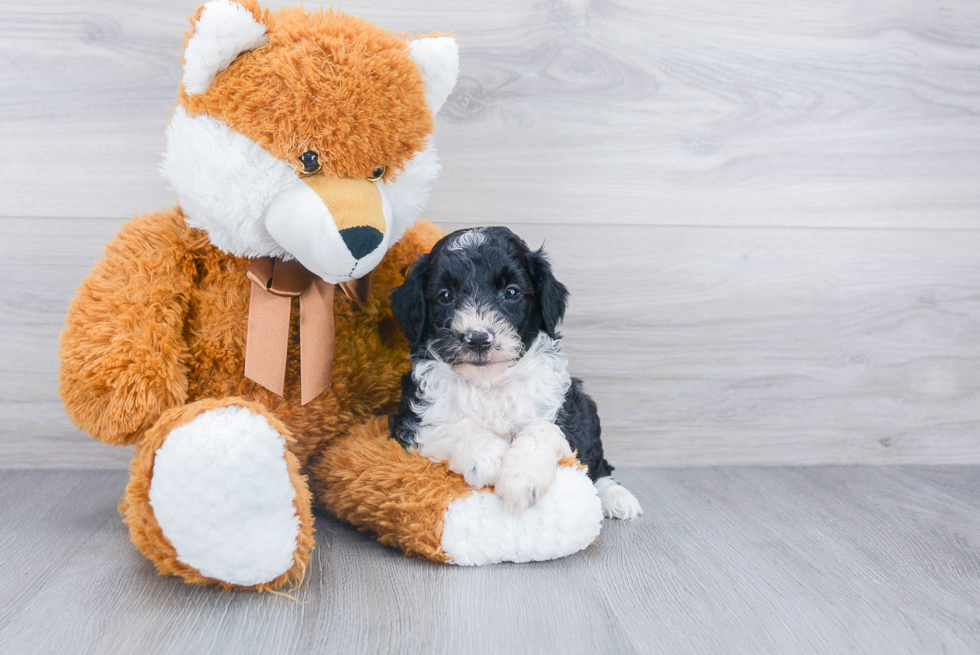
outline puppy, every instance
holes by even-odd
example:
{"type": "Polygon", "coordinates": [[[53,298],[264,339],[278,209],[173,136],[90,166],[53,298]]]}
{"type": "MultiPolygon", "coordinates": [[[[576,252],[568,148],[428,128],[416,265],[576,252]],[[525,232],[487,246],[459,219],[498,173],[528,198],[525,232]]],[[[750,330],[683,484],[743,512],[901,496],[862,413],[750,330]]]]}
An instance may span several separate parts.
{"type": "Polygon", "coordinates": [[[564,316],[568,291],[556,280],[543,250],[530,251],[524,241],[504,226],[456,231],[442,239],[412,267],[403,285],[392,291],[392,309],[408,337],[414,366],[402,379],[402,396],[398,412],[388,418],[392,436],[401,444],[436,462],[443,461],[475,488],[492,485],[511,513],[521,513],[547,492],[555,476],[558,461],[576,452],[597,488],[605,516],[631,520],[643,512],[636,498],[610,475],[613,469],[604,458],[595,402],[582,391],[581,381],[569,376],[556,329],[564,316]]]}

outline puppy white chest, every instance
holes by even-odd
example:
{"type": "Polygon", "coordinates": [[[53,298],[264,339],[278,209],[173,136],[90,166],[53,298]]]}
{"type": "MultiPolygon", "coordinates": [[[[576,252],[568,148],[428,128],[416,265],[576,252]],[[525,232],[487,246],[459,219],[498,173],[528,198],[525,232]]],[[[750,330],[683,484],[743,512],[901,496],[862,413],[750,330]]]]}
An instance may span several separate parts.
{"type": "Polygon", "coordinates": [[[469,418],[499,436],[510,439],[531,421],[540,420],[554,422],[564,402],[565,395],[571,385],[566,360],[559,350],[559,344],[546,335],[541,333],[522,358],[497,376],[486,380],[475,379],[461,375],[446,363],[433,360],[418,361],[413,368],[413,376],[418,387],[418,399],[413,408],[425,428],[460,422],[469,418]]]}

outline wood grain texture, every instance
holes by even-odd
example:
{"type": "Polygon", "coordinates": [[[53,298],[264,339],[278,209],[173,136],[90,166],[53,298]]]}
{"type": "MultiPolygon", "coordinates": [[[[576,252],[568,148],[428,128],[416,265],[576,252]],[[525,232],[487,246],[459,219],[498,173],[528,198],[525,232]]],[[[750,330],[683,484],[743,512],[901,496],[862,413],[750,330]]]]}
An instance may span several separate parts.
{"type": "Polygon", "coordinates": [[[463,569],[410,559],[331,519],[317,520],[318,544],[304,585],[294,592],[295,599],[248,593],[223,593],[160,577],[131,545],[114,505],[126,482],[122,472],[0,472],[0,651],[7,653],[77,652],[82,653],[327,653],[841,653],[975,653],[980,647],[980,604],[975,591],[980,572],[980,470],[971,467],[636,469],[619,476],[641,500],[647,513],[631,524],[607,521],[597,543],[582,553],[554,562],[463,569]]]}
{"type": "MultiPolygon", "coordinates": [[[[862,463],[980,463],[980,221],[980,5],[969,1],[777,2],[547,0],[540,3],[370,0],[343,7],[396,31],[454,30],[462,47],[460,83],[437,122],[437,141],[446,167],[426,216],[445,225],[508,224],[535,244],[546,241],[574,298],[565,331],[572,367],[599,401],[610,458],[617,466],[862,463]]],[[[197,3],[138,0],[6,2],[0,34],[0,242],[0,468],[125,468],[129,451],[104,448],[73,429],[61,413],[56,392],[56,346],[68,298],[124,219],[174,203],[156,169],[180,74],[181,33],[197,3]]]]}
{"type": "MultiPolygon", "coordinates": [[[[980,5],[966,0],[939,3],[902,0],[812,2],[761,0],[731,4],[710,0],[591,2],[584,0],[474,2],[419,0],[407,4],[374,0],[343,5],[395,31],[454,30],[462,46],[461,79],[439,122],[437,140],[447,168],[430,207],[435,220],[476,214],[477,220],[565,223],[947,227],[975,227],[980,186],[980,5]]],[[[180,75],[181,34],[198,2],[48,0],[7,3],[0,27],[0,55],[7,64],[0,73],[1,215],[121,218],[166,206],[174,200],[155,170],[180,75]]]]}
{"type": "Polygon", "coordinates": [[[0,422],[4,426],[0,430],[0,469],[60,469],[83,470],[128,469],[133,456],[133,448],[111,446],[99,443],[74,427],[66,415],[60,401],[37,402],[18,402],[2,401],[0,405],[0,422]]]}
{"type": "MultiPolygon", "coordinates": [[[[980,233],[935,231],[567,226],[558,231],[548,225],[511,225],[535,247],[546,241],[560,279],[573,291],[563,341],[573,374],[582,377],[599,404],[609,460],[619,467],[749,464],[902,463],[980,463],[980,433],[976,430],[980,397],[980,233]]],[[[11,281],[0,309],[10,318],[0,329],[0,376],[5,402],[0,404],[3,467],[124,467],[129,459],[110,448],[83,446],[87,438],[64,420],[56,395],[57,340],[68,298],[119,223],[113,220],[5,220],[13,238],[0,246],[0,276],[11,281]],[[48,242],[65,244],[49,267],[35,263],[48,242]],[[35,270],[33,278],[19,282],[17,270],[35,270]],[[68,452],[86,455],[75,462],[68,452]]]]}

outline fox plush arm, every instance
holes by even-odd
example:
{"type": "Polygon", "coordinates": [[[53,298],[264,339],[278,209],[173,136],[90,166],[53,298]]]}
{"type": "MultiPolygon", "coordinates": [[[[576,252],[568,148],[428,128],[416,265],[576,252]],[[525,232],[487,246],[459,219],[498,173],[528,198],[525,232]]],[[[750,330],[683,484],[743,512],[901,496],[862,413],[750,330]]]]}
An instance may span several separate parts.
{"type": "Polygon", "coordinates": [[[105,443],[121,445],[134,444],[165,410],[184,403],[187,396],[187,347],[182,335],[189,291],[195,275],[193,259],[185,242],[187,229],[178,209],[142,215],[127,223],[105,249],[103,257],[82,284],[71,302],[60,344],[60,394],[67,413],[76,426],[105,443]]]}

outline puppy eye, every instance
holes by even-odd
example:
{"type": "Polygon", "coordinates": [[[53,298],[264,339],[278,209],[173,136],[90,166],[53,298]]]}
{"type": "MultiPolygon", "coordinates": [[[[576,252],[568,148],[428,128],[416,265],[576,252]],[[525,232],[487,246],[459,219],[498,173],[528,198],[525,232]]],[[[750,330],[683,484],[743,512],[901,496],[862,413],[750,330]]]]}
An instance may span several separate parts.
{"type": "Polygon", "coordinates": [[[386,167],[383,165],[378,165],[372,172],[371,176],[366,179],[373,182],[380,180],[386,171],[386,167]]]}
{"type": "Polygon", "coordinates": [[[444,304],[448,304],[453,303],[454,297],[451,291],[444,289],[437,294],[436,298],[440,303],[444,304]]]}
{"type": "Polygon", "coordinates": [[[519,298],[523,295],[522,291],[516,286],[508,286],[504,293],[504,300],[515,300],[519,298]]]}
{"type": "Polygon", "coordinates": [[[299,159],[303,166],[302,175],[312,175],[320,171],[322,167],[316,152],[310,150],[302,154],[299,159]]]}

